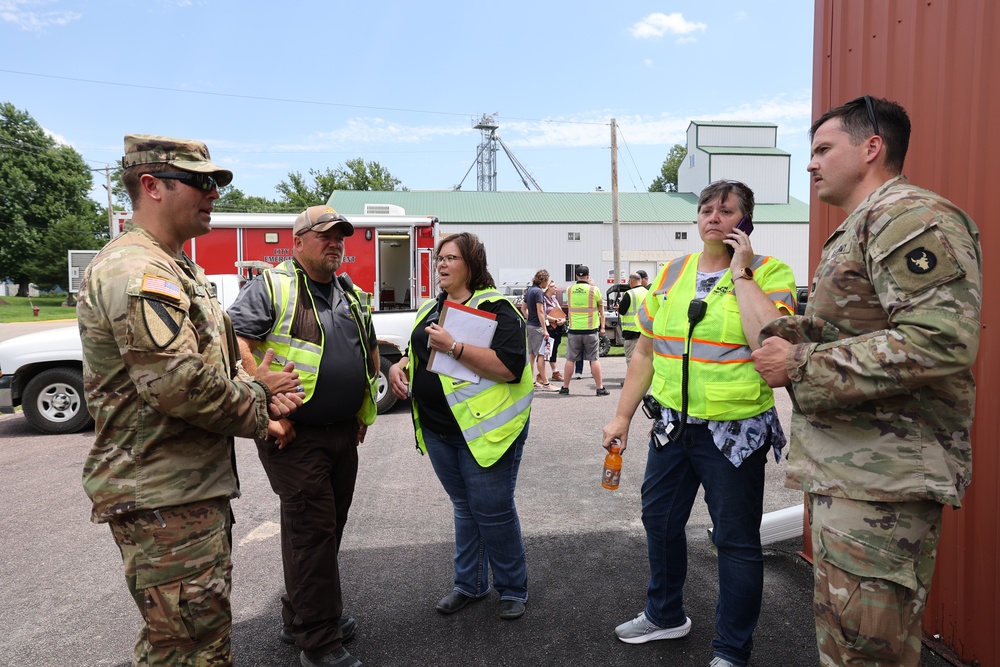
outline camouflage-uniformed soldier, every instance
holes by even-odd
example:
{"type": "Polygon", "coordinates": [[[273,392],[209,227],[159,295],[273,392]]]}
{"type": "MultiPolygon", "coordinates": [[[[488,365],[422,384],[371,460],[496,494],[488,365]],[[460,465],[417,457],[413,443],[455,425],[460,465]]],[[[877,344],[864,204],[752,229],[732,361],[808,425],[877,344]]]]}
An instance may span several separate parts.
{"type": "Polygon", "coordinates": [[[84,466],[83,485],[93,504],[93,522],[108,523],[123,558],[126,582],[143,618],[133,657],[133,665],[231,665],[230,556],[230,499],[239,496],[233,435],[286,438],[285,422],[271,421],[302,402],[279,394],[295,388],[299,378],[289,369],[239,381],[233,380],[239,354],[225,316],[203,271],[181,250],[184,241],[207,232],[218,185],[229,184],[233,173],[212,163],[204,143],[149,135],[126,135],[123,179],[134,208],[133,221],[90,263],[81,286],[77,311],[83,347],[83,367],[89,409],[96,421],[96,439],[84,466]],[[268,396],[273,393],[279,398],[269,407],[268,396]]]}
{"type": "Polygon", "coordinates": [[[794,402],[787,485],[808,492],[815,568],[814,606],[820,659],[823,665],[920,665],[921,621],[932,579],[943,505],[958,507],[971,479],[971,431],[976,387],[970,370],[978,350],[982,278],[977,226],[964,212],[937,194],[912,186],[901,173],[910,134],[908,114],[896,103],[867,96],[828,111],[811,127],[812,159],[808,167],[820,200],[851,213],[825,244],[804,316],[784,318],[764,327],[762,348],[753,354],[756,367],[772,386],[789,386],[794,402]]]}

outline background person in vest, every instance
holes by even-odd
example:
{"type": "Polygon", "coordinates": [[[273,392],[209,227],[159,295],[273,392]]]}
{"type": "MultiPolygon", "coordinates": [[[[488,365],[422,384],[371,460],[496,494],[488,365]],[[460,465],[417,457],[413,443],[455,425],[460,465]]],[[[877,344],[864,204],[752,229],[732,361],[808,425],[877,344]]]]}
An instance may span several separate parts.
{"type": "Polygon", "coordinates": [[[554,390],[547,377],[547,355],[539,352],[542,347],[550,338],[546,325],[545,306],[545,289],[551,280],[548,270],[542,269],[537,271],[524,297],[524,302],[526,309],[529,362],[532,367],[538,369],[534,387],[547,391],[554,390]]]}
{"type": "Polygon", "coordinates": [[[565,299],[568,307],[568,321],[567,346],[563,385],[558,392],[563,395],[568,395],[575,362],[589,361],[592,375],[596,385],[596,396],[606,396],[610,392],[603,386],[601,364],[599,360],[599,341],[605,330],[605,316],[601,291],[589,281],[589,268],[584,265],[578,265],[575,273],[577,281],[566,291],[565,299]]]}
{"type": "Polygon", "coordinates": [[[625,450],[630,422],[645,393],[652,393],[663,413],[653,424],[642,491],[642,519],[647,538],[650,575],[645,611],[614,629],[619,639],[630,644],[683,637],[691,630],[691,620],[685,614],[683,591],[687,569],[686,524],[699,487],[704,486],[704,496],[713,522],[712,539],[718,551],[719,592],[716,609],[712,667],[746,666],[750,659],[763,590],[763,560],[759,530],[761,520],[767,452],[773,449],[776,462],[786,441],[774,405],[772,391],[754,369],[750,356],[761,327],[782,314],[795,313],[795,279],[789,267],[772,257],[754,255],[748,236],[735,228],[743,216],[752,220],[754,205],[753,191],[738,181],[716,181],[700,193],[697,224],[704,250],[669,261],[653,282],[638,317],[643,336],[637,344],[614,419],[604,429],[604,448],[619,440],[625,450]],[[706,304],[703,316],[692,331],[689,316],[695,298],[706,304]],[[687,392],[684,388],[683,357],[689,354],[687,392]]]}
{"type": "Polygon", "coordinates": [[[498,292],[488,270],[485,248],[476,236],[465,232],[443,239],[437,247],[437,267],[442,293],[436,301],[427,301],[418,312],[407,355],[390,369],[390,387],[400,400],[412,394],[413,418],[418,449],[428,454],[433,467],[453,505],[456,542],[453,591],[439,601],[436,608],[441,614],[451,614],[490,595],[489,569],[500,598],[500,619],[513,620],[523,615],[528,597],[526,555],[513,494],[527,434],[533,390],[532,369],[527,363],[524,320],[518,310],[498,292]],[[497,325],[489,348],[461,343],[437,323],[442,303],[464,304],[495,317],[497,325]],[[478,383],[459,381],[427,370],[430,352],[449,355],[481,377],[478,383]]]}
{"type": "MultiPolygon", "coordinates": [[[[203,271],[182,250],[185,240],[208,233],[213,203],[219,196],[217,186],[231,183],[232,173],[211,162],[208,149],[202,142],[151,135],[126,135],[122,179],[135,213],[122,234],[106,245],[86,270],[77,305],[88,407],[96,422],[96,437],[82,471],[84,488],[93,503],[92,521],[108,524],[121,553],[127,585],[143,619],[133,653],[133,665],[159,666],[231,663],[231,499],[239,496],[233,435],[286,438],[282,425],[269,419],[268,395],[294,390],[299,381],[296,373],[263,371],[257,379],[234,380],[239,354],[225,316],[203,271]]],[[[276,418],[302,401],[292,394],[284,411],[270,405],[270,418],[276,418]]]]}
{"type": "Polygon", "coordinates": [[[624,353],[627,365],[630,364],[634,349],[640,336],[638,321],[638,310],[642,305],[648,290],[642,285],[640,273],[636,272],[629,275],[629,289],[623,293],[618,305],[624,345],[624,353]]]}
{"type": "Polygon", "coordinates": [[[906,110],[897,103],[865,96],[829,111],[812,124],[810,173],[819,199],[850,214],[826,243],[814,277],[804,316],[783,319],[766,328],[761,349],[753,354],[756,367],[773,387],[788,386],[794,400],[792,439],[788,462],[788,484],[808,493],[815,572],[814,605],[819,653],[824,664],[919,665],[921,650],[921,621],[930,589],[944,505],[958,507],[971,479],[971,428],[975,404],[975,384],[971,371],[978,349],[982,292],[981,252],[976,224],[949,200],[910,184],[902,172],[911,130],[906,110]]]}
{"type": "Polygon", "coordinates": [[[647,272],[642,269],[640,269],[635,272],[640,278],[640,282],[641,286],[648,289],[649,285],[649,280],[647,272]]]}
{"type": "Polygon", "coordinates": [[[281,545],[286,593],[282,596],[282,640],[300,646],[302,665],[337,665],[343,667],[362,665],[341,646],[354,634],[356,621],[343,613],[338,553],[354,491],[358,465],[358,448],[376,415],[375,392],[379,359],[368,297],[350,283],[349,277],[336,275],[344,256],[345,238],[355,233],[352,224],[328,206],[310,206],[294,221],[292,259],[257,277],[244,288],[230,310],[246,367],[255,367],[264,348],[275,349],[277,361],[294,360],[306,395],[302,406],[292,417],[297,436],[284,449],[272,442],[257,440],[258,454],[273,489],[281,501],[281,545]]]}
{"type": "Polygon", "coordinates": [[[563,335],[563,331],[566,320],[565,315],[556,296],[557,286],[555,282],[550,280],[544,292],[544,302],[546,327],[552,343],[552,350],[548,360],[551,372],[550,381],[563,381],[563,375],[557,369],[557,363],[559,348],[563,335]]]}

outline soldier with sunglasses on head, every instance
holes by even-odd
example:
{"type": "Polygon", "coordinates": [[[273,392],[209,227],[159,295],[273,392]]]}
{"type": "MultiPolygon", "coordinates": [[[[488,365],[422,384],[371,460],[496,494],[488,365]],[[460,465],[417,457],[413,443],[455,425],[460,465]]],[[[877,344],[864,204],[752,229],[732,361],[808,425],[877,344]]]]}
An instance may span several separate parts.
{"type": "Polygon", "coordinates": [[[202,142],[151,135],[126,135],[122,179],[134,207],[132,222],[96,256],[84,275],[77,306],[88,407],[96,422],[96,438],[84,465],[83,485],[93,504],[93,521],[108,524],[122,555],[126,582],[143,619],[133,652],[133,666],[231,664],[231,500],[239,495],[233,436],[289,439],[287,416],[302,403],[295,390],[300,381],[290,365],[250,377],[238,367],[240,355],[232,329],[204,273],[182,250],[186,240],[207,233],[218,186],[230,183],[233,173],[211,162],[207,147],[202,142]]]}
{"type": "Polygon", "coordinates": [[[912,185],[902,173],[912,127],[905,109],[896,102],[865,96],[827,111],[811,126],[811,160],[807,168],[820,201],[844,210],[849,215],[824,244],[804,315],[780,319],[764,327],[762,347],[753,353],[755,366],[771,387],[787,386],[794,402],[787,485],[808,493],[814,562],[816,633],[822,664],[920,665],[921,621],[930,588],[944,505],[958,507],[971,479],[971,426],[975,403],[975,384],[970,369],[977,355],[982,291],[981,253],[976,225],[962,210],[941,196],[912,185]]]}

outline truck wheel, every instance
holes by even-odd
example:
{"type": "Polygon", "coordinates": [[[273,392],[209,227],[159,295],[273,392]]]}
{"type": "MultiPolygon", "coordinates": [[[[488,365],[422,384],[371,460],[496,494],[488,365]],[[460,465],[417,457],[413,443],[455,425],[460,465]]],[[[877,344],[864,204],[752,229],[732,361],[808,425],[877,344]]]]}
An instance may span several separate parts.
{"type": "Polygon", "coordinates": [[[376,395],[377,409],[378,414],[382,414],[389,411],[397,402],[397,398],[392,392],[389,386],[389,370],[393,364],[390,360],[384,357],[380,357],[380,365],[379,374],[377,382],[377,391],[376,395]]]}
{"type": "Polygon", "coordinates": [[[608,355],[610,351],[611,346],[611,342],[610,338],[606,335],[601,335],[599,343],[599,356],[604,357],[608,355]]]}
{"type": "Polygon", "coordinates": [[[22,410],[29,424],[40,432],[51,434],[60,434],[73,433],[91,425],[93,421],[87,409],[84,393],[82,371],[70,368],[50,368],[36,375],[26,385],[22,401],[22,410]]]}

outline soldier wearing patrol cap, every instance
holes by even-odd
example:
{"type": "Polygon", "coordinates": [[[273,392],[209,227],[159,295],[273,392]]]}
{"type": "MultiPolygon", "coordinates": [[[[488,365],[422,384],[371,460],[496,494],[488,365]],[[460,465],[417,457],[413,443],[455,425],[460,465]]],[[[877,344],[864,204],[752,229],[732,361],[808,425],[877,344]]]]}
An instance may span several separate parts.
{"type": "Polygon", "coordinates": [[[107,244],[88,267],[80,288],[77,310],[83,350],[83,369],[89,409],[96,422],[96,438],[84,465],[83,485],[93,504],[93,522],[108,523],[122,555],[126,582],[143,619],[133,654],[133,665],[176,665],[231,664],[231,521],[230,500],[239,495],[233,436],[276,437],[282,444],[291,434],[285,417],[302,402],[293,392],[299,377],[290,367],[237,379],[239,354],[228,322],[203,271],[182,251],[184,241],[207,232],[218,186],[230,183],[233,174],[211,162],[207,147],[201,142],[150,135],[126,135],[123,179],[135,212],[123,233],[107,244]]]}
{"type": "Polygon", "coordinates": [[[920,665],[921,621],[931,584],[943,505],[958,507],[971,479],[971,430],[976,390],[971,370],[978,350],[982,286],[980,245],[976,225],[963,211],[939,195],[911,185],[901,173],[911,131],[907,112],[897,103],[865,96],[828,111],[811,126],[812,160],[807,167],[820,200],[850,213],[825,244],[804,315],[779,319],[761,330],[762,347],[753,353],[756,368],[772,387],[788,386],[793,399],[793,422],[787,484],[808,492],[815,574],[814,605],[819,653],[823,664],[920,665]]]}
{"type": "Polygon", "coordinates": [[[286,450],[258,437],[258,454],[273,489],[280,499],[281,543],[285,590],[282,600],[282,624],[279,639],[301,647],[300,664],[360,667],[361,663],[342,646],[353,635],[357,622],[343,611],[338,552],[352,501],[359,461],[357,448],[375,418],[379,356],[372,321],[369,295],[354,286],[346,274],[336,275],[344,258],[346,237],[354,235],[353,224],[327,205],[307,207],[295,220],[292,231],[292,258],[263,273],[244,287],[230,311],[246,368],[267,367],[262,351],[271,348],[276,352],[275,365],[293,360],[304,388],[303,405],[292,417],[296,438],[286,450]]]}

